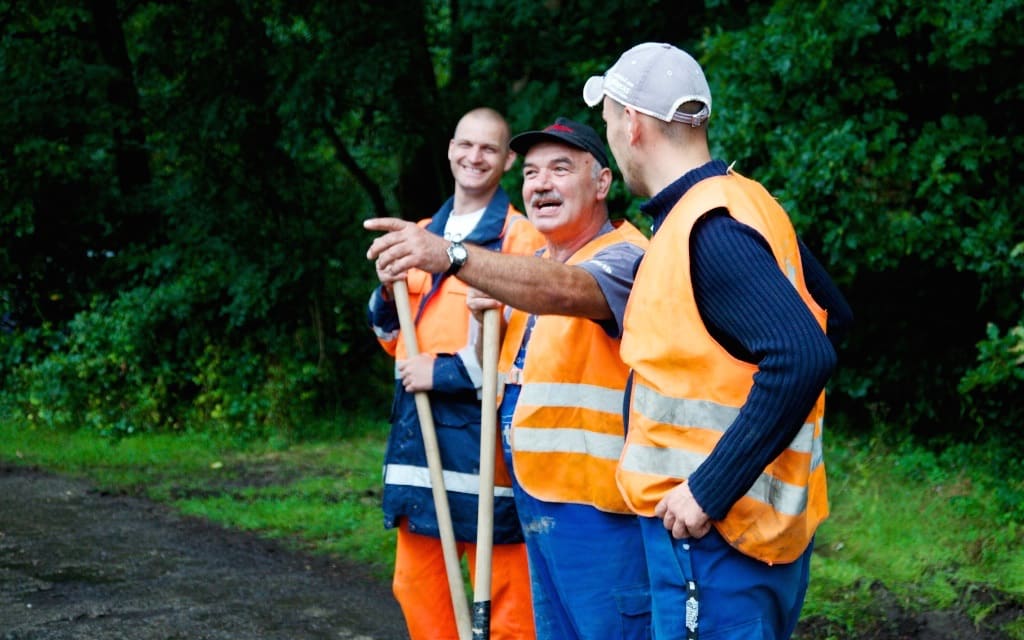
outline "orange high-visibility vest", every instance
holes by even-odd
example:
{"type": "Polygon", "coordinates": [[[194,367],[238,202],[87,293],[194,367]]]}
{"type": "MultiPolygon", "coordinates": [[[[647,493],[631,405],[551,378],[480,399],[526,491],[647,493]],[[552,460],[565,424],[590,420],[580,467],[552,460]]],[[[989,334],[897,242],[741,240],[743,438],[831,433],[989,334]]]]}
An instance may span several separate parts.
{"type": "MultiPolygon", "coordinates": [[[[445,277],[439,288],[426,300],[434,284],[433,275],[419,269],[410,269],[407,276],[410,307],[416,317],[415,328],[420,353],[456,353],[462,350],[472,349],[470,325],[472,314],[466,305],[468,286],[456,277],[445,277]]],[[[518,255],[534,255],[546,242],[544,236],[539,233],[522,213],[509,205],[501,236],[500,252],[518,255]]],[[[500,446],[495,455],[494,480],[496,491],[510,493],[512,482],[500,446]]],[[[397,379],[397,361],[409,357],[403,333],[399,332],[391,339],[377,338],[385,350],[396,357],[395,374],[397,379]]],[[[470,475],[460,468],[460,476],[445,479],[448,491],[475,491],[479,484],[479,475],[470,475]]],[[[447,457],[461,459],[466,456],[476,460],[479,451],[455,452],[450,450],[447,457]]],[[[425,227],[432,221],[428,218],[419,221],[417,225],[425,227]]],[[[439,433],[439,444],[443,446],[444,433],[439,433]]]]}
{"type": "MultiPolygon", "coordinates": [[[[615,483],[615,470],[623,445],[622,402],[628,370],[619,357],[619,340],[611,337],[595,322],[586,318],[547,315],[536,317],[520,379],[522,387],[513,416],[511,440],[514,472],[519,483],[532,496],[543,501],[585,504],[607,512],[630,513],[615,483]]],[[[621,221],[615,229],[597,237],[577,251],[566,263],[571,265],[585,262],[603,249],[618,243],[629,243],[644,248],[647,238],[629,222],[621,221]]],[[[499,379],[507,380],[522,342],[529,314],[513,309],[499,360],[499,379]]]]}
{"type": "MultiPolygon", "coordinates": [[[[407,279],[410,307],[417,317],[416,326],[417,344],[421,353],[455,353],[469,346],[471,313],[466,306],[468,286],[456,277],[447,277],[432,298],[424,302],[423,298],[430,292],[433,285],[433,275],[416,268],[408,270],[407,279]],[[434,306],[452,307],[457,310],[450,313],[437,313],[433,312],[434,306]]],[[[517,255],[532,255],[545,245],[545,239],[529,222],[525,216],[509,206],[502,234],[500,252],[517,255]]],[[[399,359],[408,358],[405,341],[400,331],[393,339],[377,338],[385,351],[399,359]]],[[[417,225],[424,227],[432,221],[428,218],[419,221],[417,225]]]]}
{"type": "MultiPolygon", "coordinates": [[[[625,314],[621,355],[635,373],[630,401],[627,442],[616,475],[627,504],[638,514],[652,516],[659,500],[698,468],[733,422],[752,388],[756,365],[735,359],[710,335],[699,314],[691,280],[689,240],[695,222],[708,211],[725,207],[733,218],[759,232],[769,244],[777,262],[824,330],[826,313],[811,297],[805,285],[796,234],[785,211],[760,184],[733,173],[700,181],[683,195],[654,237],[637,274],[625,314]]],[[[819,523],[829,515],[821,435],[824,400],[823,392],[797,435],[723,519],[712,524],[740,552],[771,564],[793,562],[806,548],[819,523]]]]}

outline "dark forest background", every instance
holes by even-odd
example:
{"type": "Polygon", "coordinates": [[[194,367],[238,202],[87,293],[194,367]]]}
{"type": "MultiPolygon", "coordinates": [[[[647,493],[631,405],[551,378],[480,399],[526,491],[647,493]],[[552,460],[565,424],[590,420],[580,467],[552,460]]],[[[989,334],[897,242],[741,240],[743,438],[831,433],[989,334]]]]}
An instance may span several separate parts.
{"type": "MultiPolygon", "coordinates": [[[[209,429],[247,438],[282,432],[297,436],[346,412],[388,413],[391,371],[365,322],[365,301],[376,280],[364,253],[372,238],[359,223],[368,216],[429,216],[452,189],[445,150],[458,116],[485,104],[506,113],[514,132],[542,126],[561,114],[588,122],[603,132],[599,110],[587,110],[580,97],[584,79],[607,68],[624,49],[649,39],[687,48],[704,64],[715,100],[710,132],[714,153],[772,190],[850,300],[857,318],[831,386],[829,423],[856,432],[886,427],[937,445],[1015,435],[1024,419],[1024,226],[1022,212],[1024,2],[853,0],[849,2],[576,2],[231,0],[42,2],[0,2],[0,387],[14,419],[118,437],[141,431],[209,429]]],[[[637,205],[618,181],[611,200],[614,213],[640,220],[637,205]]],[[[506,189],[519,200],[518,167],[506,176],[506,189]]]]}

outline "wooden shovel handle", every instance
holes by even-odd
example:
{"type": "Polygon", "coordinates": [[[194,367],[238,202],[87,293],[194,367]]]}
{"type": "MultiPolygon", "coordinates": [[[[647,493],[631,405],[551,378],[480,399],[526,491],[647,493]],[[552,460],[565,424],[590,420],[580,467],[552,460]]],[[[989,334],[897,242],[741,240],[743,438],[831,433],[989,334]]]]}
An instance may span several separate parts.
{"type": "MultiPolygon", "coordinates": [[[[462,576],[444,479],[438,443],[427,392],[415,392],[414,397],[426,454],[436,514],[453,607],[460,640],[471,640],[471,620],[462,576]]],[[[403,280],[392,284],[400,325],[408,356],[412,357],[420,354],[410,305],[407,283],[403,280]]]]}

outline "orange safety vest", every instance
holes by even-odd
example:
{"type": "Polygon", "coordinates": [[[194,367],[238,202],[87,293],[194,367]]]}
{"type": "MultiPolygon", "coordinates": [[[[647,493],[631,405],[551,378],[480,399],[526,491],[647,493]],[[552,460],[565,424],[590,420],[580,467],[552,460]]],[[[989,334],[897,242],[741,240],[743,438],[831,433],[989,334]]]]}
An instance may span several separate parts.
{"type": "MultiPolygon", "coordinates": [[[[470,319],[472,315],[466,306],[468,286],[456,277],[447,277],[429,301],[424,302],[423,297],[430,293],[434,283],[432,274],[415,268],[409,270],[407,277],[410,306],[416,318],[417,344],[421,353],[455,353],[470,345],[470,319]],[[438,313],[434,311],[435,306],[456,308],[452,313],[438,313]]],[[[527,218],[510,206],[506,218],[501,238],[500,253],[519,255],[534,255],[547,241],[529,222],[527,218]]],[[[386,352],[400,360],[408,357],[405,341],[400,331],[394,338],[377,338],[386,352]]],[[[418,221],[418,226],[425,227],[432,221],[428,218],[418,221]]]]}
{"type": "MultiPolygon", "coordinates": [[[[421,353],[455,353],[465,349],[472,349],[470,326],[471,313],[466,305],[468,286],[456,277],[445,277],[438,290],[428,300],[424,300],[433,287],[433,276],[429,272],[413,268],[407,274],[410,308],[417,317],[415,324],[417,344],[421,353]]],[[[500,252],[518,255],[534,255],[546,242],[544,236],[537,231],[524,215],[509,205],[501,237],[500,252]]],[[[497,492],[511,492],[512,481],[500,449],[495,454],[494,484],[497,492]]],[[[399,332],[392,340],[377,338],[385,350],[394,355],[396,360],[395,375],[397,380],[397,361],[409,357],[403,333],[399,332]]],[[[475,491],[479,484],[478,476],[463,475],[446,479],[446,489],[451,490],[475,491]]],[[[428,218],[418,221],[418,226],[426,226],[432,221],[428,218]]]]}
{"type": "MultiPolygon", "coordinates": [[[[538,316],[530,338],[526,359],[521,374],[512,371],[513,363],[522,343],[529,314],[519,310],[512,311],[499,360],[499,381],[518,377],[522,387],[513,416],[511,437],[513,466],[518,483],[532,496],[544,501],[584,504],[612,513],[630,513],[615,483],[615,469],[623,444],[622,401],[628,370],[619,357],[619,340],[611,337],[595,322],[585,318],[551,315],[538,316]]],[[[601,250],[619,243],[628,243],[644,248],[647,238],[629,222],[617,220],[615,229],[597,237],[577,251],[566,263],[572,265],[591,259],[601,250]]]]}
{"type": "MultiPolygon", "coordinates": [[[[625,314],[621,356],[635,374],[630,401],[627,440],[617,472],[618,483],[628,504],[638,515],[653,516],[655,506],[666,493],[690,476],[712,451],[724,432],[730,427],[753,386],[756,365],[735,359],[711,336],[700,317],[691,282],[689,239],[695,222],[708,211],[725,207],[733,218],[759,232],[769,244],[777,262],[824,330],[826,313],[811,297],[804,281],[796,234],[785,211],[760,184],[732,172],[725,176],[704,179],[688,190],[675,206],[655,236],[638,271],[625,314]]],[[[822,453],[822,422],[825,397],[823,392],[797,435],[722,520],[712,524],[740,552],[768,563],[791,563],[805,550],[819,523],[828,516],[825,469],[822,453]]]]}

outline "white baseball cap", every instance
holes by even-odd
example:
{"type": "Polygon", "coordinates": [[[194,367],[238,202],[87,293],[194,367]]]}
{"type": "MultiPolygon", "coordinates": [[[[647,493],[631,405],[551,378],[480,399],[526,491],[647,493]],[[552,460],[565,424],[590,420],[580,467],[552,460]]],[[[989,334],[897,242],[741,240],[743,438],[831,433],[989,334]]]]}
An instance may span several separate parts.
{"type": "Polygon", "coordinates": [[[591,107],[598,105],[605,95],[640,112],[668,122],[676,121],[699,127],[709,119],[712,105],[710,89],[700,65],[692,56],[671,44],[650,42],[637,45],[625,52],[603,76],[591,76],[583,88],[583,100],[591,107]],[[704,108],[694,115],[678,111],[680,104],[694,101],[704,104],[704,108]]]}

